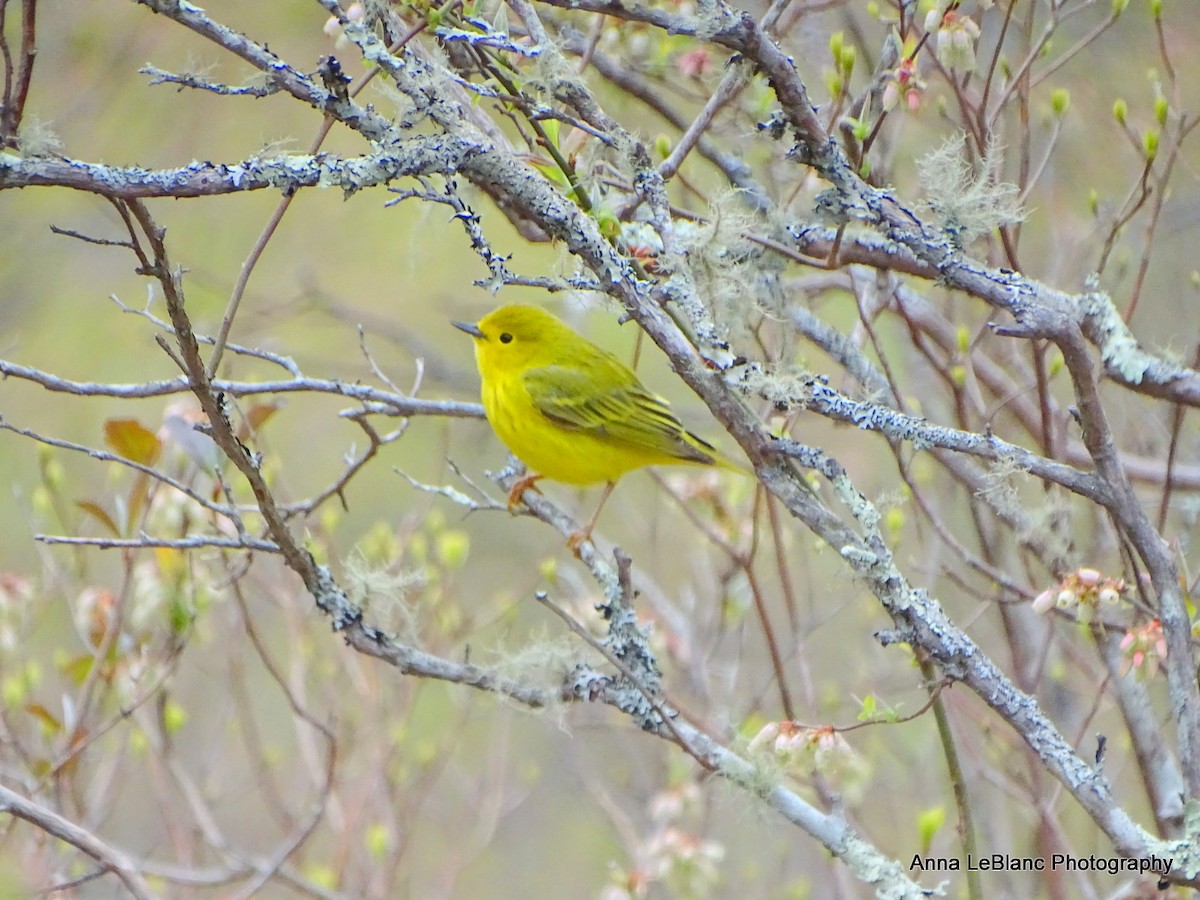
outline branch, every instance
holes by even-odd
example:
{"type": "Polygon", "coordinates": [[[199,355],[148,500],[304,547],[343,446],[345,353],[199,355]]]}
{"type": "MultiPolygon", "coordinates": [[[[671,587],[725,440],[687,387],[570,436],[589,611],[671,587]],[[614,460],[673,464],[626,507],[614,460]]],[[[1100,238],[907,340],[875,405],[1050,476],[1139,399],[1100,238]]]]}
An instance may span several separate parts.
{"type": "Polygon", "coordinates": [[[75,847],[100,863],[119,878],[131,895],[139,900],[152,900],[154,894],[131,859],[122,852],[101,841],[96,835],[52,811],[0,785],[0,810],[26,821],[58,839],[75,847]]]}
{"type": "Polygon", "coordinates": [[[84,454],[95,460],[114,463],[125,466],[167,485],[206,509],[227,519],[232,520],[237,519],[236,512],[232,507],[220,505],[205,497],[178,480],[155,468],[115,454],[83,445],[48,437],[33,431],[15,426],[9,423],[0,414],[0,430],[9,431],[49,446],[84,454]]]}
{"type": "Polygon", "coordinates": [[[1150,522],[1121,465],[1101,399],[1091,361],[1080,332],[1069,327],[1056,337],[1078,398],[1084,440],[1101,476],[1107,481],[1114,498],[1109,510],[1145,563],[1157,596],[1159,616],[1167,644],[1166,670],[1172,711],[1177,725],[1183,774],[1190,796],[1200,796],[1200,688],[1197,684],[1193,651],[1191,618],[1180,585],[1180,574],[1169,548],[1150,522]]]}
{"type": "MultiPolygon", "coordinates": [[[[853,234],[838,237],[837,229],[810,225],[788,228],[801,253],[826,259],[836,245],[839,262],[860,264],[943,282],[1012,315],[1025,326],[1017,332],[995,326],[997,333],[1020,337],[1046,336],[1065,320],[1076,322],[1087,337],[1101,352],[1106,376],[1134,392],[1191,406],[1200,406],[1200,372],[1163,359],[1143,349],[1106,294],[1097,291],[1073,296],[1016,273],[998,269],[989,269],[964,257],[938,236],[930,237],[938,252],[931,251],[924,239],[902,228],[895,235],[853,234]]],[[[877,191],[875,205],[886,207],[887,194],[877,191]]],[[[873,224],[888,226],[888,221],[881,217],[873,224]]]]}
{"type": "Polygon", "coordinates": [[[279,547],[272,542],[247,538],[224,538],[200,535],[187,538],[173,539],[161,539],[152,537],[143,533],[136,538],[121,539],[80,537],[38,534],[35,539],[43,543],[54,545],[92,546],[101,549],[122,549],[163,548],[183,550],[193,550],[207,548],[216,548],[236,550],[247,550],[271,553],[279,553],[279,547]]]}
{"type": "Polygon", "coordinates": [[[211,81],[197,74],[185,73],[175,73],[160,69],[150,64],[138,69],[139,73],[151,76],[149,85],[175,84],[182,88],[190,88],[227,96],[246,96],[261,98],[279,92],[281,88],[274,84],[234,86],[211,81]]]}
{"type": "MultiPolygon", "coordinates": [[[[298,377],[294,379],[279,381],[246,382],[215,379],[210,383],[213,390],[235,398],[265,394],[309,392],[333,394],[353,399],[370,406],[370,412],[398,417],[426,415],[436,415],[459,418],[484,418],[483,408],[480,404],[450,401],[416,399],[381,390],[370,386],[333,380],[298,377]]],[[[17,378],[35,383],[50,391],[85,396],[98,396],[133,399],[169,396],[188,392],[189,386],[186,377],[147,382],[122,384],[72,381],[35,369],[0,360],[0,376],[17,378]]],[[[342,412],[347,417],[361,414],[361,409],[342,412]]]]}
{"type": "Polygon", "coordinates": [[[384,185],[403,177],[433,174],[449,174],[461,168],[467,157],[479,150],[461,142],[418,137],[389,141],[388,149],[361,157],[341,157],[329,154],[252,158],[235,163],[194,162],[184,167],[157,170],[103,165],[72,159],[16,156],[0,152],[0,189],[55,186],[75,189],[121,199],[165,197],[184,198],[219,195],[272,188],[289,195],[304,187],[339,188],[348,195],[363,188],[384,185]]]}
{"type": "MultiPolygon", "coordinates": [[[[599,232],[596,222],[515,161],[497,153],[473,158],[466,171],[512,196],[512,205],[537,212],[545,228],[610,284],[608,292],[622,303],[668,357],[674,369],[704,401],[748,455],[762,483],[783,502],[790,512],[835,548],[871,588],[886,609],[903,628],[903,640],[914,641],[927,649],[947,673],[964,681],[1016,729],[1122,852],[1132,856],[1167,855],[1183,846],[1160,843],[1142,829],[1117,805],[1105,780],[1081,760],[1032,699],[1018,690],[927,595],[911,587],[893,563],[881,537],[872,529],[861,539],[832,514],[815,503],[792,469],[772,457],[772,438],[719,377],[697,358],[691,344],[664,311],[658,299],[679,299],[674,292],[662,291],[640,279],[632,267],[599,232]]],[[[878,515],[842,475],[834,483],[861,525],[878,522],[878,515]]]]}
{"type": "Polygon", "coordinates": [[[890,439],[909,443],[917,451],[937,447],[1015,466],[1046,481],[1060,485],[1103,506],[1108,506],[1113,501],[1103,480],[1065,464],[1039,456],[1031,451],[998,438],[990,433],[982,434],[932,424],[924,419],[904,414],[879,403],[855,400],[830,387],[818,376],[808,376],[789,386],[786,392],[761,386],[762,371],[753,365],[738,369],[730,380],[782,407],[795,406],[811,410],[832,420],[850,424],[864,431],[875,431],[890,439]]]}

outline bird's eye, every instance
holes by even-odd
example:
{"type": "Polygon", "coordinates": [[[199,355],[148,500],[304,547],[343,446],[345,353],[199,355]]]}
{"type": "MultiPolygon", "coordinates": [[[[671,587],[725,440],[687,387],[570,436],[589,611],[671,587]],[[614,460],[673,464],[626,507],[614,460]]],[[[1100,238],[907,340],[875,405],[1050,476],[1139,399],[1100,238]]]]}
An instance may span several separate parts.
{"type": "Polygon", "coordinates": [[[507,344],[512,342],[513,337],[510,333],[504,332],[499,335],[499,339],[501,343],[507,344]]]}

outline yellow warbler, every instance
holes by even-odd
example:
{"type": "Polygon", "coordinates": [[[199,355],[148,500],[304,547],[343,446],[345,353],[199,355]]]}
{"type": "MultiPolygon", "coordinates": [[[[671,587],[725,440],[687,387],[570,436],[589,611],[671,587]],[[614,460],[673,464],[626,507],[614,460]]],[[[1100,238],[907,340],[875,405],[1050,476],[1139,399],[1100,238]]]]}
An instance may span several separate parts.
{"type": "MultiPolygon", "coordinates": [[[[713,446],[685,429],[665,400],[646,389],[632,371],[611,353],[595,345],[554,316],[534,306],[514,305],[495,309],[476,324],[453,322],[455,326],[475,338],[475,355],[482,382],[482,400],[489,422],[504,444],[532,471],[509,491],[510,508],[540,477],[577,486],[607,482],[600,508],[616,482],[625,472],[648,465],[681,464],[735,468],[713,446]]],[[[600,511],[598,507],[588,524],[567,542],[574,551],[588,537],[600,511]]]]}

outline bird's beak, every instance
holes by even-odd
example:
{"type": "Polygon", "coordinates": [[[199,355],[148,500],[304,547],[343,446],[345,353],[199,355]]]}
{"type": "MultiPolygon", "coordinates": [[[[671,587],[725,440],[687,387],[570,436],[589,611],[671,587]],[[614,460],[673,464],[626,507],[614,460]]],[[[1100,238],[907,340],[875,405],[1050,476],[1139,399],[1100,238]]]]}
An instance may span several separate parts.
{"type": "Polygon", "coordinates": [[[485,335],[476,324],[453,321],[450,323],[455,327],[477,339],[484,339],[485,335]]]}

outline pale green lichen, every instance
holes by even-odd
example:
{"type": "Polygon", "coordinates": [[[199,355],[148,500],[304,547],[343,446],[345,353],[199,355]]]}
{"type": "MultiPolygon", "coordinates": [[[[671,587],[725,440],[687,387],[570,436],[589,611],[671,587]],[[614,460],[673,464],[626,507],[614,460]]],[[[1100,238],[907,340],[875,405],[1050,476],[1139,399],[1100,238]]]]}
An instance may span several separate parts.
{"type": "Polygon", "coordinates": [[[755,362],[731,370],[726,377],[727,383],[733,388],[749,396],[758,396],[780,409],[805,408],[810,398],[806,383],[809,375],[797,366],[764,366],[755,362]]]}
{"type": "Polygon", "coordinates": [[[1001,515],[1010,517],[1019,512],[1022,508],[1018,498],[1016,484],[1017,476],[1027,474],[1027,470],[1018,464],[1013,458],[1005,456],[997,456],[984,475],[983,484],[975,494],[1001,515]]]}
{"type": "Polygon", "coordinates": [[[737,345],[748,344],[758,313],[779,319],[786,302],[780,280],[784,261],[775,254],[768,254],[762,246],[749,240],[745,235],[771,233],[768,221],[747,209],[744,199],[739,191],[726,191],[711,202],[706,222],[675,222],[672,246],[684,259],[669,259],[670,269],[682,269],[684,265],[690,273],[694,296],[706,299],[712,319],[722,324],[718,338],[727,338],[737,345]]]}
{"type": "Polygon", "coordinates": [[[879,556],[864,548],[847,544],[840,549],[841,556],[853,564],[868,566],[875,566],[880,560],[879,556]]]}
{"type": "Polygon", "coordinates": [[[1025,214],[1020,205],[1018,187],[997,179],[1002,156],[999,144],[993,139],[985,149],[983,159],[975,166],[967,159],[965,134],[959,133],[945,141],[941,146],[917,161],[918,176],[925,190],[927,204],[938,220],[941,227],[959,248],[1000,226],[1021,221],[1025,214]]]}
{"type": "Polygon", "coordinates": [[[419,631],[415,607],[409,600],[409,594],[426,586],[428,578],[423,567],[397,569],[373,563],[360,553],[355,553],[346,558],[343,576],[347,599],[357,608],[371,611],[374,618],[399,639],[411,643],[416,643],[419,631]]]}
{"type": "Polygon", "coordinates": [[[530,636],[523,636],[517,649],[499,644],[491,651],[494,658],[493,668],[499,676],[524,684],[546,689],[555,696],[570,674],[579,665],[582,652],[580,642],[568,635],[548,636],[545,630],[541,630],[530,636]]]}
{"type": "Polygon", "coordinates": [[[1106,293],[1095,291],[1084,296],[1084,310],[1097,332],[1095,338],[1105,365],[1119,373],[1123,379],[1132,384],[1141,384],[1153,362],[1150,356],[1143,351],[1106,293]]]}
{"type": "Polygon", "coordinates": [[[848,834],[840,856],[857,878],[875,888],[875,895],[878,900],[912,900],[934,896],[945,896],[946,880],[931,888],[923,888],[914,883],[905,873],[901,863],[884,855],[876,847],[852,834],[848,834]]]}
{"type": "Polygon", "coordinates": [[[64,144],[54,131],[45,123],[35,117],[27,117],[22,123],[18,138],[18,148],[23,156],[32,158],[56,156],[61,155],[64,149],[64,144]]]}
{"type": "Polygon", "coordinates": [[[701,40],[709,40],[721,33],[735,28],[739,23],[739,18],[736,12],[728,5],[718,0],[699,0],[697,6],[696,37],[701,40]]]}

